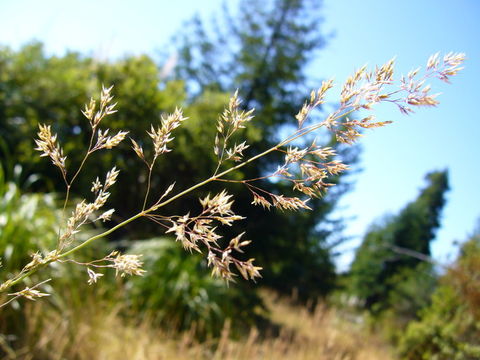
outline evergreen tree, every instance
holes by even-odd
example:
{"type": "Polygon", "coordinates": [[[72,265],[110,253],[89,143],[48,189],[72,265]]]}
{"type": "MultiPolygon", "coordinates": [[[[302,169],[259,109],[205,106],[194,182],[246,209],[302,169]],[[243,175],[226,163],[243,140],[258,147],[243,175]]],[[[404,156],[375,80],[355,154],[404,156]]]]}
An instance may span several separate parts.
{"type": "Polygon", "coordinates": [[[425,285],[419,285],[423,276],[432,277],[431,267],[427,266],[420,258],[430,256],[430,244],[435,236],[435,231],[440,227],[440,217],[445,201],[445,193],[448,189],[448,175],[447,171],[430,172],[426,177],[428,184],[421,192],[417,199],[406,206],[398,215],[390,217],[381,225],[373,226],[365,236],[361,245],[357,251],[350,272],[350,284],[353,294],[363,301],[366,308],[376,312],[392,306],[394,302],[393,297],[408,293],[403,286],[413,279],[417,280],[417,296],[425,289],[425,285]]]}
{"type": "Polygon", "coordinates": [[[265,1],[241,0],[234,18],[230,13],[228,8],[224,8],[222,20],[214,23],[213,29],[207,28],[199,18],[195,18],[180,38],[179,61],[177,68],[179,78],[187,80],[194,95],[203,93],[207,89],[219,90],[223,92],[232,92],[238,89],[244,100],[242,105],[246,108],[255,108],[257,116],[260,120],[259,126],[263,131],[261,141],[266,148],[265,140],[270,140],[281,124],[295,123],[294,115],[304,100],[304,94],[309,93],[306,81],[305,67],[313,57],[316,51],[322,48],[325,42],[321,30],[320,2],[309,0],[269,0],[265,1]]]}

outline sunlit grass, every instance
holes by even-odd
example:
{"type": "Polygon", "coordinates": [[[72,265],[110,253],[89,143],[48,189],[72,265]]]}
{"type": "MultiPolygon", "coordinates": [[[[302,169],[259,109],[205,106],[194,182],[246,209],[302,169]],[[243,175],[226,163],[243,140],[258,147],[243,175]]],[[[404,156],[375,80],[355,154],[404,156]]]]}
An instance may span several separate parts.
{"type": "Polygon", "coordinates": [[[388,347],[365,329],[362,324],[348,319],[339,312],[328,308],[322,303],[311,312],[305,307],[291,305],[289,299],[279,298],[270,293],[264,293],[263,297],[271,310],[271,319],[272,323],[262,329],[253,328],[243,337],[232,340],[230,322],[226,321],[220,338],[199,342],[194,337],[195,329],[181,333],[154,327],[148,319],[138,320],[130,320],[125,314],[129,309],[121,309],[116,305],[88,303],[80,309],[64,312],[60,312],[47,307],[45,302],[30,303],[27,309],[27,330],[23,345],[17,349],[3,349],[8,358],[23,359],[139,359],[300,359],[304,360],[333,359],[378,359],[387,360],[392,358],[388,347]]]}

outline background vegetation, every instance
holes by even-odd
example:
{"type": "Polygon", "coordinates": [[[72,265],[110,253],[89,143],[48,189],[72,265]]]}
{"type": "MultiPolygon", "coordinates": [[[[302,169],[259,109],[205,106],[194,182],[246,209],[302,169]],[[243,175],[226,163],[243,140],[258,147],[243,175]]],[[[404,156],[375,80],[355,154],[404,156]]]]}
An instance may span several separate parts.
{"type": "MultiPolygon", "coordinates": [[[[460,258],[447,269],[435,266],[430,257],[430,245],[440,224],[448,186],[448,170],[427,173],[427,183],[418,196],[398,213],[372,225],[358,249],[349,272],[338,275],[334,266],[336,246],[342,242],[344,221],[333,215],[341,196],[352,188],[351,180],[340,174],[333,180],[337,184],[327,196],[311,201],[312,212],[266,212],[250,206],[251,197],[243,187],[231,187],[238,213],[251,220],[232,227],[232,235],[246,230],[253,242],[248,255],[264,268],[262,280],[255,284],[239,281],[227,287],[223,282],[210,276],[204,259],[185,253],[171,238],[160,238],[157,226],[140,220],[79,255],[79,262],[91,252],[123,249],[133,254],[142,253],[148,276],[121,280],[106,275],[101,287],[88,286],[87,275],[70,263],[48,268],[55,280],[48,284],[52,297],[37,303],[14,302],[0,310],[0,354],[6,358],[60,359],[65,358],[157,358],[158,354],[166,358],[264,358],[268,356],[305,359],[332,358],[384,359],[397,356],[410,359],[437,358],[475,359],[479,357],[480,239],[477,233],[464,244],[460,258]],[[368,327],[368,341],[357,341],[368,327]]],[[[245,109],[255,107],[256,121],[244,134],[251,146],[247,152],[253,154],[270,147],[291,124],[310,87],[304,69],[325,43],[320,8],[314,0],[280,0],[269,2],[243,0],[239,5],[250,10],[234,17],[226,10],[218,21],[210,25],[195,17],[174,41],[179,57],[175,72],[165,75],[163,66],[144,54],[105,63],[76,52],[57,57],[45,54],[41,43],[28,44],[17,51],[0,47],[0,135],[1,139],[0,206],[0,278],[7,278],[11,272],[28,262],[33,252],[54,247],[61,209],[58,192],[65,187],[60,172],[35,155],[33,141],[40,122],[49,123],[62,140],[70,162],[78,166],[89,143],[88,126],[79,109],[104,84],[115,84],[118,113],[108,123],[112,130],[128,128],[133,138],[142,138],[152,119],[181,105],[189,119],[175,136],[175,150],[160,162],[152,179],[152,189],[165,189],[174,178],[181,189],[210,176],[217,165],[212,150],[216,121],[231,93],[239,89],[245,109]]],[[[126,144],[113,155],[106,154],[88,164],[104,174],[115,164],[125,170],[113,191],[110,203],[116,210],[111,227],[141,206],[138,200],[145,188],[148,173],[126,144]]],[[[320,141],[335,149],[344,162],[355,168],[360,148],[346,148],[326,132],[320,141]]],[[[237,176],[260,177],[282,160],[260,162],[237,176]]],[[[180,215],[197,206],[197,194],[169,206],[168,211],[180,215]]],[[[85,196],[91,186],[90,179],[78,179],[72,198],[85,196]]],[[[282,182],[263,181],[262,187],[273,193],[290,193],[282,182]]],[[[214,185],[202,192],[219,190],[214,185]]],[[[92,234],[101,230],[92,227],[88,231],[92,234]]]]}

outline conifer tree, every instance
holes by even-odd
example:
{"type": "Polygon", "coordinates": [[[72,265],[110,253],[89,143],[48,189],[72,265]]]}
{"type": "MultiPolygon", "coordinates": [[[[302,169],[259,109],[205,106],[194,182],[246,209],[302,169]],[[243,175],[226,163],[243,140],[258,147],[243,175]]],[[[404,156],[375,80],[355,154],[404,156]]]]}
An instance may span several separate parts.
{"type": "Polygon", "coordinates": [[[430,245],[440,224],[441,212],[446,202],[445,194],[448,189],[448,171],[437,171],[427,174],[426,179],[428,184],[420,193],[417,199],[407,205],[398,215],[389,217],[383,224],[374,226],[367,232],[361,245],[358,249],[350,271],[350,284],[353,294],[363,301],[366,308],[374,311],[388,308],[391,304],[390,298],[394,292],[398,292],[402,284],[415,277],[419,278],[432,267],[426,267],[422,258],[427,258],[430,254],[430,245]]]}

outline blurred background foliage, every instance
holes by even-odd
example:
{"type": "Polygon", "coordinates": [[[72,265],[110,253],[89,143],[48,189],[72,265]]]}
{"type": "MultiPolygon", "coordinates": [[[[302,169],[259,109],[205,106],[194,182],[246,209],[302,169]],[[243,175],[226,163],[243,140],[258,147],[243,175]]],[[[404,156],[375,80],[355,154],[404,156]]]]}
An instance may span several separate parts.
{"type": "Polygon", "coordinates": [[[462,246],[460,256],[448,270],[439,280],[439,285],[433,293],[431,304],[420,311],[418,320],[410,323],[400,340],[399,351],[402,357],[408,359],[476,359],[480,358],[480,234],[478,228],[462,246]]]}
{"type": "Polygon", "coordinates": [[[181,331],[190,329],[194,327],[197,334],[201,337],[208,335],[218,336],[223,328],[224,323],[228,319],[233,322],[236,335],[267,318],[267,312],[261,300],[257,294],[248,290],[243,283],[239,282],[236,286],[230,287],[222,280],[211,276],[205,261],[202,256],[187,253],[169,238],[161,238],[136,242],[130,252],[136,254],[143,254],[144,268],[149,276],[131,278],[127,284],[126,301],[133,310],[164,326],[181,331]]]}
{"type": "MultiPolygon", "coordinates": [[[[143,254],[147,274],[143,277],[118,280],[108,271],[97,287],[86,285],[87,273],[69,262],[50,267],[45,272],[27,280],[27,286],[51,277],[46,289],[53,295],[43,301],[46,313],[61,312],[73,325],[86,306],[119,315],[123,319],[132,318],[179,332],[192,330],[199,339],[220,337],[226,321],[233,325],[230,335],[237,336],[251,327],[269,325],[269,312],[258,289],[269,288],[280,294],[295,294],[294,301],[306,304],[311,311],[319,298],[339,307],[354,303],[352,310],[370,320],[373,329],[383,332],[405,358],[472,359],[479,357],[480,293],[478,280],[480,252],[478,232],[463,246],[461,256],[445,273],[430,262],[430,245],[439,226],[448,188],[448,171],[434,171],[427,175],[427,184],[416,199],[399,212],[374,224],[364,237],[349,272],[339,275],[334,266],[336,246],[343,241],[342,229],[346,221],[333,216],[339,200],[354,185],[347,175],[339,175],[331,181],[337,184],[325,197],[308,202],[313,211],[293,213],[252,207],[249,192],[240,185],[228,186],[235,199],[235,211],[248,219],[225,232],[226,238],[244,231],[252,242],[246,253],[264,268],[258,285],[242,281],[229,285],[211,277],[203,257],[186,253],[173,239],[164,237],[156,224],[141,219],[77,255],[79,261],[117,249],[143,254]]],[[[305,67],[326,42],[322,29],[321,8],[315,0],[277,0],[269,2],[242,0],[238,6],[251,9],[232,16],[228,8],[212,24],[193,18],[171,43],[179,55],[174,71],[169,73],[166,65],[147,56],[132,56],[107,62],[73,52],[60,56],[46,55],[41,43],[31,43],[16,51],[0,46],[0,251],[1,257],[0,278],[5,279],[26,264],[35,251],[45,252],[54,249],[58,225],[62,221],[61,202],[64,185],[60,172],[34,151],[33,139],[40,123],[51,124],[65,151],[69,169],[78,168],[89,142],[89,126],[80,111],[91,96],[96,97],[102,84],[113,85],[118,112],[104,125],[113,130],[126,130],[147,152],[152,150],[145,131],[158,122],[160,114],[182,107],[189,119],[176,133],[172,152],[163,157],[155,168],[152,180],[152,198],[161,194],[175,180],[177,190],[184,189],[210,176],[217,166],[213,149],[216,121],[232,93],[238,88],[245,109],[255,108],[255,119],[243,134],[250,146],[245,156],[256,154],[270,146],[290,129],[311,85],[305,75],[305,67]]],[[[104,226],[113,226],[141,208],[147,177],[146,168],[126,143],[113,152],[97,154],[86,163],[87,170],[75,185],[70,207],[87,194],[96,176],[103,176],[114,164],[122,171],[119,180],[112,190],[111,205],[116,211],[112,223],[104,226]]],[[[34,308],[15,301],[11,306],[0,309],[0,352],[29,346],[38,342],[50,318],[38,315],[36,323],[29,318],[34,308]]],[[[224,184],[214,184],[167,207],[168,214],[179,215],[198,209],[198,197],[222,189],[224,184]]],[[[341,158],[355,170],[360,148],[341,145],[326,132],[318,137],[319,142],[335,148],[341,158]]],[[[277,167],[282,158],[273,156],[236,173],[236,178],[256,178],[277,167]]],[[[282,182],[262,181],[262,187],[273,193],[291,194],[291,189],[282,182]]],[[[74,333],[79,330],[67,325],[64,331],[74,333]]],[[[101,230],[89,227],[87,234],[101,230]]]]}

